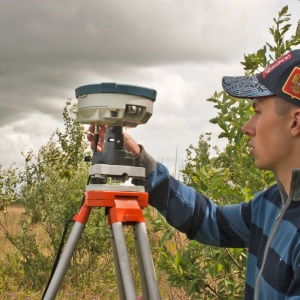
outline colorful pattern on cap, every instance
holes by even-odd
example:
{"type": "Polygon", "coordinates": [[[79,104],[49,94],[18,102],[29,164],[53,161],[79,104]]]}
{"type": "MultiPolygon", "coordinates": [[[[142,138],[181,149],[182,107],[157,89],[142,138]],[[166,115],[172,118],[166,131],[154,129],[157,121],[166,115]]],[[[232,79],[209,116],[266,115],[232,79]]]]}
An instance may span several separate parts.
{"type": "Polygon", "coordinates": [[[270,91],[263,85],[259,82],[255,76],[242,76],[234,77],[224,76],[222,82],[223,88],[226,93],[232,96],[239,98],[250,98],[270,96],[274,94],[270,91]]]}
{"type": "Polygon", "coordinates": [[[293,98],[300,100],[300,69],[299,67],[295,67],[291,73],[283,86],[282,91],[287,94],[291,96],[293,98]]]}

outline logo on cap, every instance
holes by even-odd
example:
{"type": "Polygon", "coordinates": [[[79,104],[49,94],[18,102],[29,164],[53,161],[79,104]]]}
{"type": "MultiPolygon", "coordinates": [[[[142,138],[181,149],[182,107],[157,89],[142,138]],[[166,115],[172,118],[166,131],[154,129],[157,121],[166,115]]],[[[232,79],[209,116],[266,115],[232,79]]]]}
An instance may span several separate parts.
{"type": "Polygon", "coordinates": [[[300,69],[299,67],[295,67],[291,73],[283,86],[282,91],[287,94],[291,96],[293,98],[300,100],[300,69]]]}
{"type": "Polygon", "coordinates": [[[289,52],[283,55],[266,68],[262,73],[262,77],[265,78],[266,78],[269,73],[270,73],[275,69],[286,62],[287,61],[291,59],[292,59],[292,52],[289,52]]]}

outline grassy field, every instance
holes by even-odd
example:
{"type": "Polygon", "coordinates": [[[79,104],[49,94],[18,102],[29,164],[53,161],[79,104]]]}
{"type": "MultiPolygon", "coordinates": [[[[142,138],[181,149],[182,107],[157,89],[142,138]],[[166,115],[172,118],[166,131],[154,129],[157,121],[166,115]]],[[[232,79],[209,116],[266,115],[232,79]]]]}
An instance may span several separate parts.
{"type": "MultiPolygon", "coordinates": [[[[3,214],[0,214],[0,223],[2,224],[6,224],[10,234],[14,235],[18,233],[20,229],[21,229],[19,224],[23,213],[24,213],[24,208],[20,205],[15,205],[8,208],[7,216],[8,217],[4,218],[3,214]]],[[[14,247],[6,238],[5,234],[2,229],[0,232],[0,236],[1,250],[0,257],[1,261],[5,256],[5,253],[8,253],[14,250],[14,247]]]]}
{"type": "MultiPolygon", "coordinates": [[[[5,215],[0,213],[0,222],[1,226],[0,237],[1,248],[0,257],[0,272],[1,276],[0,285],[0,296],[2,300],[11,299],[27,299],[25,300],[39,299],[38,295],[33,295],[35,294],[30,291],[30,287],[27,292],[19,288],[16,274],[18,274],[20,268],[19,261],[18,251],[14,245],[7,239],[6,235],[8,234],[13,236],[17,234],[21,229],[20,225],[20,221],[22,217],[24,212],[24,208],[20,205],[16,205],[9,207],[5,215]]],[[[23,274],[19,274],[20,278],[23,274]]]]}
{"type": "MultiPolygon", "coordinates": [[[[7,300],[17,299],[24,300],[40,300],[42,296],[43,291],[35,291],[30,285],[30,283],[20,285],[19,283],[24,281],[24,276],[20,262],[20,257],[16,248],[6,237],[3,226],[0,231],[0,241],[1,245],[0,260],[0,300],[7,300]]],[[[101,278],[102,268],[104,263],[108,265],[113,265],[111,254],[104,258],[99,258],[99,272],[90,276],[89,288],[80,290],[77,289],[72,286],[72,281],[64,285],[56,297],[57,300],[63,300],[67,299],[74,300],[84,300],[82,299],[97,300],[103,299],[111,300],[118,299],[117,286],[115,282],[102,282],[101,278]]],[[[10,235],[15,235],[21,231],[20,221],[23,217],[24,209],[21,205],[16,205],[9,208],[5,219],[2,213],[0,219],[0,223],[8,230],[10,235]]],[[[174,288],[170,288],[167,282],[165,274],[156,269],[162,296],[162,299],[168,299],[179,300],[190,299],[186,296],[184,291],[174,288]]],[[[38,227],[34,229],[38,240],[45,243],[45,235],[43,229],[38,227]]]]}

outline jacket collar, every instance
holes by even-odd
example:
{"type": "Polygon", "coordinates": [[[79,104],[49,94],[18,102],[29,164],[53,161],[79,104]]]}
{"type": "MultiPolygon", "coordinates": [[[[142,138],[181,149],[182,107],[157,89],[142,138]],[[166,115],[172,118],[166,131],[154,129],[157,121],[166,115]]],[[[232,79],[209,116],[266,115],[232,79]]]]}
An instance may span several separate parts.
{"type": "Polygon", "coordinates": [[[292,176],[290,188],[290,195],[288,196],[284,188],[284,187],[276,173],[274,173],[275,178],[277,183],[284,203],[286,202],[288,198],[292,200],[290,201],[300,201],[300,169],[293,169],[292,172],[292,176]]]}
{"type": "Polygon", "coordinates": [[[290,189],[290,197],[292,201],[300,201],[300,169],[293,169],[292,172],[292,177],[290,189]]]}

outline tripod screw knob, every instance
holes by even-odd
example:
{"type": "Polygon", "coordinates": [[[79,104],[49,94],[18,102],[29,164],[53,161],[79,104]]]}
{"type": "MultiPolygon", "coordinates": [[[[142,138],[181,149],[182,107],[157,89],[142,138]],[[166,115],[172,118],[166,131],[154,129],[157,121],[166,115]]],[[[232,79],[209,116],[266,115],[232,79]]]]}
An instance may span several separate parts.
{"type": "Polygon", "coordinates": [[[94,177],[90,179],[90,183],[93,184],[105,184],[107,183],[107,179],[102,177],[94,177]]]}
{"type": "Polygon", "coordinates": [[[84,157],[84,162],[91,162],[92,158],[90,155],[84,157]]]}
{"type": "Polygon", "coordinates": [[[132,179],[131,183],[136,186],[145,186],[146,184],[146,180],[142,178],[136,178],[132,179]]]}

